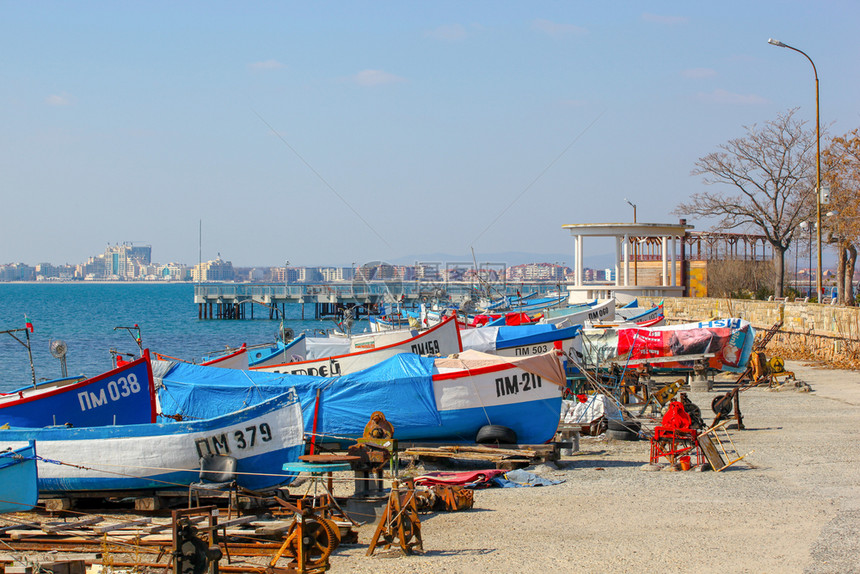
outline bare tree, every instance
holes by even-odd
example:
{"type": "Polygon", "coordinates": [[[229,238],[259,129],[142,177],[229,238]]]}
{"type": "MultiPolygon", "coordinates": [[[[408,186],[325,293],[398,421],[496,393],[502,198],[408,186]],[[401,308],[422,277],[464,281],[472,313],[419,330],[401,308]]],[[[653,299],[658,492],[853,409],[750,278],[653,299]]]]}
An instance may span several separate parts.
{"type": "Polygon", "coordinates": [[[857,255],[856,245],[860,234],[860,130],[856,129],[854,131],[834,139],[821,155],[825,166],[824,177],[831,189],[829,211],[823,226],[827,233],[827,241],[836,247],[838,257],[837,270],[838,300],[840,304],[855,305],[853,278],[857,255]]]}
{"type": "Polygon", "coordinates": [[[705,184],[722,184],[732,186],[734,192],[706,192],[693,194],[688,202],[681,203],[674,212],[681,215],[720,218],[714,228],[722,231],[741,228],[753,229],[762,233],[771,245],[775,254],[774,294],[778,297],[783,296],[785,273],[785,253],[791,244],[795,227],[814,211],[815,137],[815,131],[805,129],[806,122],[795,120],[796,107],[761,126],[745,126],[747,137],[733,139],[719,146],[719,150],[699,159],[692,175],[703,175],[705,184]]]}

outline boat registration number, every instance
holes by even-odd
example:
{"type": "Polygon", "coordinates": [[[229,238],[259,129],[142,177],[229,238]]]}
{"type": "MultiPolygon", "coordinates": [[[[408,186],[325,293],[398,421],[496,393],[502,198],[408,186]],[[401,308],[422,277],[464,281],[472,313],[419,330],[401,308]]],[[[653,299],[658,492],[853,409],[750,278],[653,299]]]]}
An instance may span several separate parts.
{"type": "Polygon", "coordinates": [[[438,340],[427,340],[429,341],[420,342],[411,344],[411,352],[420,355],[427,355],[440,354],[440,345],[438,340]]]}
{"type": "Polygon", "coordinates": [[[233,450],[243,450],[252,448],[258,444],[271,441],[273,437],[271,428],[268,423],[263,422],[258,425],[252,425],[243,429],[239,429],[195,440],[195,445],[199,456],[218,454],[229,454],[233,450]]]}
{"type": "Polygon", "coordinates": [[[136,393],[140,392],[141,388],[136,375],[132,372],[127,375],[116,380],[109,381],[106,386],[97,392],[87,391],[78,392],[77,397],[82,411],[90,410],[107,404],[110,402],[115,402],[136,393]]]}
{"type": "Polygon", "coordinates": [[[542,386],[542,380],[540,376],[528,372],[524,372],[520,375],[516,375],[500,377],[495,379],[495,388],[497,397],[499,397],[531,391],[535,390],[542,386]]]}
{"type": "Polygon", "coordinates": [[[529,346],[517,347],[515,350],[515,356],[531,356],[540,354],[545,353],[549,351],[553,348],[550,344],[541,344],[528,347],[529,346]]]}

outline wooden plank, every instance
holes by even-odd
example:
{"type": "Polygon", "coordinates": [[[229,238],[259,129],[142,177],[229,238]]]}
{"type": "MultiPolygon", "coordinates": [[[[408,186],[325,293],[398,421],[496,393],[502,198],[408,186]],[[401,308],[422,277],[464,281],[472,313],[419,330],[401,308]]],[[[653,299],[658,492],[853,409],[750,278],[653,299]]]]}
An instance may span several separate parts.
{"type": "Polygon", "coordinates": [[[283,535],[284,533],[288,531],[291,526],[291,524],[287,525],[273,526],[260,526],[255,529],[254,534],[258,536],[274,537],[283,535]]]}
{"type": "Polygon", "coordinates": [[[6,532],[24,528],[41,529],[41,523],[37,522],[22,522],[6,526],[0,528],[0,533],[4,533],[6,532]]]}
{"type": "Polygon", "coordinates": [[[140,511],[150,511],[159,510],[161,507],[161,501],[160,497],[155,496],[149,497],[135,498],[134,502],[134,506],[135,510],[140,511]]]}
{"type": "Polygon", "coordinates": [[[141,519],[93,528],[94,532],[102,534],[116,530],[121,530],[131,526],[140,526],[152,523],[152,518],[144,518],[141,519]]]}
{"type": "MultiPolygon", "coordinates": [[[[167,523],[155,524],[143,530],[146,532],[152,534],[167,530],[172,528],[172,522],[165,522],[167,523]]],[[[201,515],[199,516],[193,516],[188,518],[189,522],[193,524],[197,524],[207,519],[206,516],[201,515]]]]}
{"type": "Polygon", "coordinates": [[[461,453],[441,451],[431,450],[433,451],[407,451],[405,454],[416,456],[420,458],[457,458],[473,460],[500,461],[505,459],[507,457],[475,453],[461,453]]]}
{"type": "Polygon", "coordinates": [[[47,533],[54,533],[64,531],[68,531],[77,529],[81,527],[99,523],[105,519],[101,517],[95,516],[86,519],[74,522],[68,522],[47,526],[42,526],[40,529],[47,533]]]}
{"type": "Polygon", "coordinates": [[[700,447],[704,453],[709,463],[714,470],[718,472],[727,466],[726,464],[709,434],[699,434],[698,441],[700,447]]]}
{"type": "Polygon", "coordinates": [[[554,446],[549,445],[540,451],[527,450],[509,449],[486,447],[465,447],[467,448],[453,447],[425,448],[412,448],[402,452],[405,454],[418,452],[432,452],[462,454],[484,454],[498,456],[537,457],[554,450],[554,446]]]}
{"type": "MultiPolygon", "coordinates": [[[[426,448],[490,448],[497,448],[484,445],[474,444],[451,445],[451,443],[433,442],[410,442],[402,441],[398,443],[401,452],[415,448],[425,449],[426,448]]],[[[548,446],[544,444],[501,444],[499,448],[507,448],[515,450],[524,449],[539,450],[548,446]]]]}
{"type": "Polygon", "coordinates": [[[216,526],[206,526],[208,527],[197,529],[203,531],[214,530],[218,530],[238,525],[247,524],[259,520],[257,516],[247,516],[230,520],[222,523],[218,523],[216,526]]]}

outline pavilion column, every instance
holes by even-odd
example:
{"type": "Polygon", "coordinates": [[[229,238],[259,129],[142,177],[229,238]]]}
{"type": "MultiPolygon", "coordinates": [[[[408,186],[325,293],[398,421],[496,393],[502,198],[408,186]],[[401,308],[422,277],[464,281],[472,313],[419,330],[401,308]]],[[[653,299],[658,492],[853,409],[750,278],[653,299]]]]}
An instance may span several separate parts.
{"type": "Polygon", "coordinates": [[[621,283],[620,263],[621,259],[621,238],[617,236],[615,238],[616,244],[615,267],[615,285],[620,287],[621,283]]]}
{"type": "Polygon", "coordinates": [[[667,287],[668,283],[668,278],[667,249],[667,237],[665,236],[660,237],[661,241],[662,275],[662,285],[667,287]]]}
{"type": "Polygon", "coordinates": [[[624,279],[623,286],[629,286],[629,238],[626,233],[623,238],[623,254],[624,270],[623,268],[624,279]]]}
{"type": "Polygon", "coordinates": [[[671,281],[670,285],[674,287],[677,284],[676,279],[676,237],[673,235],[671,239],[671,281]]]}
{"type": "Polygon", "coordinates": [[[575,243],[575,257],[576,261],[575,276],[575,282],[576,286],[583,286],[583,280],[584,267],[583,256],[583,235],[577,235],[575,243]]]}

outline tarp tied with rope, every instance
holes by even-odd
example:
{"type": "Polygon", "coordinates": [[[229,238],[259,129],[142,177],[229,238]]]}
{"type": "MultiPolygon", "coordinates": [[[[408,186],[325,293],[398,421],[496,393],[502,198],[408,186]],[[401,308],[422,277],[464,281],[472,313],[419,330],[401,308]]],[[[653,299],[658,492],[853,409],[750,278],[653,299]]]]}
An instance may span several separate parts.
{"type": "Polygon", "coordinates": [[[694,363],[681,357],[695,355],[712,355],[707,360],[709,368],[742,373],[748,363],[754,340],[754,330],[747,321],[737,318],[731,318],[705,322],[650,328],[587,329],[583,331],[583,352],[588,365],[602,365],[612,361],[623,363],[631,360],[668,359],[679,357],[678,361],[660,361],[658,368],[690,368],[694,363]]]}
{"type": "Polygon", "coordinates": [[[432,380],[434,366],[433,359],[410,354],[400,354],[368,369],[339,377],[317,377],[251,371],[219,370],[186,363],[152,362],[162,416],[190,419],[207,418],[253,405],[285,392],[291,387],[295,388],[301,403],[306,434],[313,432],[316,411],[316,434],[333,437],[360,437],[373,411],[382,411],[397,432],[442,425],[435,403],[432,380]],[[318,389],[321,408],[316,409],[318,389]]]}

